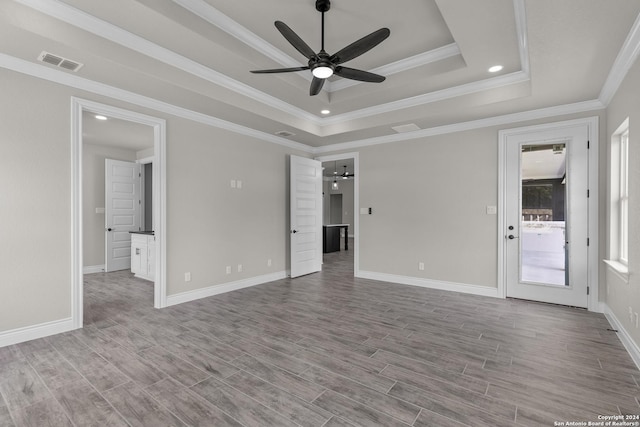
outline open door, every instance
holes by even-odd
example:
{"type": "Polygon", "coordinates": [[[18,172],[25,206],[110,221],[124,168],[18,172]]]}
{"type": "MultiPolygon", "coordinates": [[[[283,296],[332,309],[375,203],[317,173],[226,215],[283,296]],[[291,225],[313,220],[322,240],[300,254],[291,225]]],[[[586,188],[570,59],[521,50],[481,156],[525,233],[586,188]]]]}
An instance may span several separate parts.
{"type": "Polygon", "coordinates": [[[320,271],[322,263],[322,166],[320,161],[291,155],[290,160],[290,233],[291,255],[291,278],[296,277],[320,271]]]}
{"type": "Polygon", "coordinates": [[[130,269],[131,263],[131,238],[130,231],[139,231],[141,222],[141,169],[140,164],[130,162],[106,159],[105,164],[105,235],[106,249],[105,272],[109,272],[121,270],[130,269]]]}

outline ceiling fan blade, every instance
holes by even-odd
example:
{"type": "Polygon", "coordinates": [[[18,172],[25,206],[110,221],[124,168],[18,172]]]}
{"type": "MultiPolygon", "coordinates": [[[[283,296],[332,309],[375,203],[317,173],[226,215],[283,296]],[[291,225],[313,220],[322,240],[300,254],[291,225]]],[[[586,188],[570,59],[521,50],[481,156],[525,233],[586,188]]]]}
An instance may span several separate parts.
{"type": "Polygon", "coordinates": [[[295,32],[289,27],[284,23],[280,21],[275,21],[275,25],[276,27],[292,46],[308,59],[311,59],[317,55],[295,32]]]}
{"type": "Polygon", "coordinates": [[[382,28],[358,40],[339,51],[330,57],[330,61],[334,64],[341,64],[357,57],[368,51],[386,39],[390,34],[390,30],[387,28],[382,28]]]}
{"type": "Polygon", "coordinates": [[[311,83],[310,90],[310,96],[313,96],[318,94],[322,88],[326,79],[322,79],[315,77],[314,77],[311,83]]]}
{"type": "Polygon", "coordinates": [[[249,72],[258,74],[267,73],[280,73],[295,72],[300,71],[309,70],[309,66],[303,66],[305,67],[300,66],[302,67],[286,68],[274,69],[256,70],[252,70],[249,72]]]}
{"type": "Polygon", "coordinates": [[[354,80],[366,82],[379,83],[383,82],[386,78],[383,76],[369,72],[361,70],[345,67],[339,66],[335,68],[334,73],[335,74],[341,77],[354,80]]]}

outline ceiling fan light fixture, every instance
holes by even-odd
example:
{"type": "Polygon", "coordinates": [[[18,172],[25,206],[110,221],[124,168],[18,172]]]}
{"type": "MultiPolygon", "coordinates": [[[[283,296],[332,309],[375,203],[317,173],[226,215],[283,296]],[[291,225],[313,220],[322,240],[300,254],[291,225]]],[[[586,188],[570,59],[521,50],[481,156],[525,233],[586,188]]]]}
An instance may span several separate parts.
{"type": "Polygon", "coordinates": [[[320,65],[314,68],[313,67],[312,73],[314,77],[322,79],[326,79],[332,76],[334,72],[333,68],[324,65],[320,65]]]}

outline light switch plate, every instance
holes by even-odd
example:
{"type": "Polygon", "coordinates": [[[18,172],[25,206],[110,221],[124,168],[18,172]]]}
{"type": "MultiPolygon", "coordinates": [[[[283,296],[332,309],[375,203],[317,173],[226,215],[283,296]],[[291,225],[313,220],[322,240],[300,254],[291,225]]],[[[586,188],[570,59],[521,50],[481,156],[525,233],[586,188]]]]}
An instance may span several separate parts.
{"type": "Polygon", "coordinates": [[[231,180],[230,183],[231,188],[236,188],[236,180],[231,180]]]}
{"type": "Polygon", "coordinates": [[[368,208],[360,208],[360,214],[363,215],[367,215],[368,213],[368,208]]]}
{"type": "Polygon", "coordinates": [[[104,214],[105,212],[105,208],[103,207],[99,207],[95,208],[95,213],[98,214],[104,214]]]}
{"type": "Polygon", "coordinates": [[[491,215],[496,215],[497,213],[497,207],[495,206],[486,206],[486,214],[491,215]]]}
{"type": "Polygon", "coordinates": [[[240,189],[242,188],[242,182],[241,180],[237,180],[237,188],[240,189]]]}

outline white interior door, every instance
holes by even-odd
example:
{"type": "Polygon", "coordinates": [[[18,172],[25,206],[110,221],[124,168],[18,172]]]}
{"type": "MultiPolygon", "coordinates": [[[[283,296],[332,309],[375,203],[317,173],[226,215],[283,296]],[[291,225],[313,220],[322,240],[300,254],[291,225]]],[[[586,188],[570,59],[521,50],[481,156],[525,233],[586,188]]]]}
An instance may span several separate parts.
{"type": "Polygon", "coordinates": [[[291,277],[296,277],[320,271],[322,263],[322,166],[320,161],[295,156],[291,156],[290,163],[290,235],[291,257],[291,277]]]}
{"type": "Polygon", "coordinates": [[[107,272],[130,269],[131,265],[131,238],[130,231],[139,231],[141,222],[141,169],[140,164],[130,162],[106,159],[105,164],[105,234],[106,250],[105,271],[107,272]]]}
{"type": "Polygon", "coordinates": [[[509,136],[505,147],[506,159],[505,191],[506,295],[510,297],[581,307],[588,307],[588,185],[589,181],[588,128],[583,125],[572,125],[561,129],[533,131],[509,136]]]}

